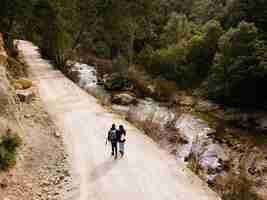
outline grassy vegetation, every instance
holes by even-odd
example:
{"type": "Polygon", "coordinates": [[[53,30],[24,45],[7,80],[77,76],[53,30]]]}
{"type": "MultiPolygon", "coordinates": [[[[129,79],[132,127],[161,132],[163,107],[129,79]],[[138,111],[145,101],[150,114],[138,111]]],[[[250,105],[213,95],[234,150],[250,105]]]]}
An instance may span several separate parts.
{"type": "Polygon", "coordinates": [[[9,56],[7,60],[8,63],[7,68],[8,71],[13,78],[15,78],[26,77],[27,75],[27,66],[21,63],[17,60],[16,59],[9,56]]]}
{"type": "Polygon", "coordinates": [[[5,170],[15,165],[16,163],[16,151],[17,147],[19,147],[21,143],[21,138],[15,133],[11,133],[10,129],[9,131],[0,138],[0,170],[5,170]]]}
{"type": "Polygon", "coordinates": [[[216,128],[218,125],[218,119],[211,115],[212,114],[207,113],[203,113],[194,111],[195,112],[192,112],[193,115],[203,120],[208,123],[208,125],[212,128],[216,128]]]}
{"type": "Polygon", "coordinates": [[[226,186],[226,187],[223,192],[222,197],[223,200],[256,200],[258,199],[256,195],[257,194],[254,194],[251,188],[253,183],[252,182],[252,181],[247,178],[244,172],[239,173],[241,174],[236,175],[232,175],[226,186]]]}
{"type": "Polygon", "coordinates": [[[197,174],[199,174],[199,172],[201,168],[200,164],[199,163],[199,156],[194,154],[195,153],[190,153],[190,154],[187,159],[188,159],[187,167],[192,171],[197,174]]]}

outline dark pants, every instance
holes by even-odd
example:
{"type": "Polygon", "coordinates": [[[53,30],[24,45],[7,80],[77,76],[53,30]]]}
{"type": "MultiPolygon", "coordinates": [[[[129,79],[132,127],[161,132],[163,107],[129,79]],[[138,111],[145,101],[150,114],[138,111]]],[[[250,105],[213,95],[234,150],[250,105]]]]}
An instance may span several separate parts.
{"type": "Polygon", "coordinates": [[[112,157],[114,154],[116,158],[117,156],[117,142],[111,142],[112,150],[112,157]]]}

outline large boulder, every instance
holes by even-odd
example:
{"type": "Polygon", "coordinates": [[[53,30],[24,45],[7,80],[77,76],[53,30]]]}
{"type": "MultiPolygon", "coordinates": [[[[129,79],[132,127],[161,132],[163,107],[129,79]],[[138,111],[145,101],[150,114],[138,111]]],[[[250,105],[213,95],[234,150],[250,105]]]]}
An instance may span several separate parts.
{"type": "Polygon", "coordinates": [[[127,115],[130,109],[130,107],[128,106],[116,105],[112,105],[112,111],[113,111],[120,114],[127,115]]]}
{"type": "Polygon", "coordinates": [[[182,114],[179,118],[176,123],[176,127],[179,131],[181,142],[182,143],[178,144],[177,153],[178,158],[184,161],[190,159],[190,156],[193,155],[198,158],[197,160],[198,164],[203,171],[207,174],[207,179],[211,179],[211,177],[215,178],[223,169],[223,163],[229,160],[229,156],[227,151],[221,146],[214,141],[209,135],[215,132],[215,129],[210,128],[206,122],[196,117],[189,114],[182,114]]]}
{"type": "Polygon", "coordinates": [[[258,130],[266,132],[267,130],[267,114],[265,117],[265,115],[261,117],[255,120],[255,121],[257,125],[257,127],[256,127],[258,130]]]}
{"type": "Polygon", "coordinates": [[[174,112],[166,107],[162,106],[155,102],[151,99],[148,98],[144,100],[139,100],[137,105],[135,105],[131,106],[128,116],[128,120],[132,122],[144,125],[147,123],[151,123],[157,126],[162,130],[169,124],[174,121],[175,117],[176,117],[175,112],[174,112]]]}
{"type": "Polygon", "coordinates": [[[109,75],[104,75],[103,79],[103,83],[106,90],[117,91],[125,91],[132,90],[133,88],[133,83],[128,79],[122,76],[122,75],[118,73],[114,73],[109,75]]]}
{"type": "Polygon", "coordinates": [[[157,106],[157,104],[152,100],[139,100],[137,105],[132,105],[130,108],[129,114],[128,115],[128,119],[130,122],[137,123],[141,123],[141,124],[146,122],[152,120],[155,110],[157,106]]]}
{"type": "Polygon", "coordinates": [[[73,80],[76,83],[81,87],[84,88],[88,86],[95,85],[96,85],[97,79],[97,74],[95,68],[86,64],[84,64],[76,62],[71,62],[73,63],[68,63],[72,65],[68,71],[68,75],[72,81],[73,80]]]}
{"type": "Polygon", "coordinates": [[[27,89],[33,86],[33,82],[30,80],[25,78],[21,78],[21,79],[15,81],[15,85],[14,83],[15,88],[20,89],[27,89]]]}
{"type": "Polygon", "coordinates": [[[112,103],[122,105],[126,105],[135,104],[137,102],[136,98],[133,94],[127,93],[118,93],[120,94],[113,95],[112,99],[112,103]]]}
{"type": "Polygon", "coordinates": [[[34,92],[32,90],[28,89],[26,90],[16,90],[16,94],[22,103],[23,102],[30,103],[31,101],[34,96],[34,92]]]}

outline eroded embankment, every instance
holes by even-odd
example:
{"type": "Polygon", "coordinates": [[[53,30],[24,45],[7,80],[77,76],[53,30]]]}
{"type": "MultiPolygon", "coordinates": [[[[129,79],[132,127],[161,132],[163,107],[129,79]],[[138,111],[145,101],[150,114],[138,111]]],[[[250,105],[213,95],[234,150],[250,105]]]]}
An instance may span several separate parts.
{"type": "Polygon", "coordinates": [[[39,97],[38,90],[34,81],[30,80],[27,73],[27,66],[22,63],[18,58],[10,58],[5,52],[3,46],[3,42],[0,34],[0,143],[3,141],[1,136],[11,138],[10,142],[5,144],[9,144],[9,148],[13,146],[14,142],[19,141],[20,145],[16,150],[15,154],[16,158],[4,156],[9,152],[4,152],[1,145],[0,154],[0,200],[31,200],[29,199],[39,200],[45,199],[50,200],[61,200],[66,198],[66,191],[72,189],[71,182],[71,178],[69,172],[69,166],[67,162],[68,157],[65,151],[60,133],[45,110],[39,97]],[[9,165],[3,168],[3,159],[11,159],[9,165]],[[11,135],[17,135],[16,140],[11,135]]]}

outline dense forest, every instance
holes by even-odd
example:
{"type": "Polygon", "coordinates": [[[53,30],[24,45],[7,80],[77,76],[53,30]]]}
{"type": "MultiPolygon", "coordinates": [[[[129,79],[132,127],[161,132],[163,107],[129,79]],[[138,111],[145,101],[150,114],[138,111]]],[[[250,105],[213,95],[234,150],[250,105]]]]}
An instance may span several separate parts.
{"type": "Polygon", "coordinates": [[[4,33],[6,42],[12,54],[12,39],[17,38],[22,38],[32,41],[41,47],[43,55],[54,61],[57,66],[61,67],[79,50],[93,54],[100,58],[109,59],[118,65],[122,65],[126,68],[133,65],[138,65],[152,75],[175,81],[179,87],[184,89],[200,87],[205,88],[208,98],[230,105],[263,107],[267,101],[267,95],[264,91],[267,80],[267,0],[261,0],[248,1],[244,0],[137,0],[133,1],[123,0],[33,0],[1,0],[0,11],[0,32],[4,33]]]}

